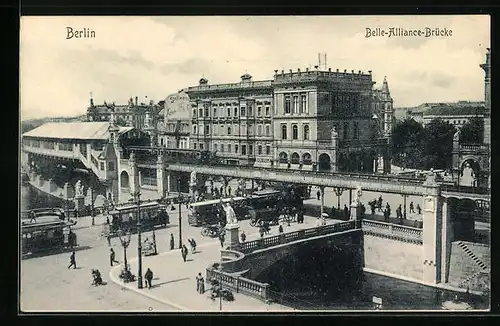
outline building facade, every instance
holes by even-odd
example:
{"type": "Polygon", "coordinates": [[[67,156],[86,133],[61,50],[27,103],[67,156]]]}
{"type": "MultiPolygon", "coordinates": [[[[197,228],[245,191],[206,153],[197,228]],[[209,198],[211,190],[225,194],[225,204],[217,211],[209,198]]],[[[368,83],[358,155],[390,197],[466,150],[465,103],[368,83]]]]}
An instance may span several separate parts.
{"type": "Polygon", "coordinates": [[[158,135],[157,146],[175,149],[189,149],[190,147],[189,143],[190,139],[191,121],[190,110],[191,112],[189,97],[185,92],[181,91],[181,92],[169,95],[164,102],[164,108],[160,111],[156,128],[158,135]]]}
{"type": "Polygon", "coordinates": [[[456,129],[459,129],[473,118],[478,118],[482,120],[484,119],[484,113],[485,109],[483,105],[479,104],[475,104],[478,102],[467,102],[472,105],[459,105],[450,104],[432,107],[424,112],[422,122],[424,126],[428,124],[435,119],[440,119],[451,124],[455,126],[456,129]]]}
{"type": "Polygon", "coordinates": [[[393,103],[386,78],[381,89],[373,89],[372,73],[351,72],[313,71],[304,71],[276,72],[272,80],[252,81],[252,76],[244,73],[239,83],[229,84],[209,85],[207,79],[202,78],[197,86],[186,88],[191,104],[191,148],[214,151],[225,163],[293,169],[336,171],[390,172],[389,144],[394,116],[393,103]]]}

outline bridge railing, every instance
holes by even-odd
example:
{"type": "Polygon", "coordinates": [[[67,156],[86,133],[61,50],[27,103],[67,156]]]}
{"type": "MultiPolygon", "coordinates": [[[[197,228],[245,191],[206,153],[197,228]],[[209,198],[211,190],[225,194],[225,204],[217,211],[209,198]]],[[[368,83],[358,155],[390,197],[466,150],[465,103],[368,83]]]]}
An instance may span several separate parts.
{"type": "Polygon", "coordinates": [[[351,230],[361,227],[360,226],[359,222],[352,220],[333,224],[304,229],[288,233],[284,233],[247,242],[241,243],[239,251],[244,253],[248,253],[258,249],[263,249],[277,245],[305,239],[317,236],[351,230]]]}
{"type": "Polygon", "coordinates": [[[233,275],[211,267],[206,269],[206,280],[210,282],[213,280],[217,280],[221,284],[223,288],[228,288],[239,293],[245,294],[251,296],[260,300],[265,301],[268,299],[269,284],[266,283],[262,283],[239,276],[233,275]]]}
{"type": "Polygon", "coordinates": [[[405,226],[397,225],[389,223],[380,222],[369,220],[362,220],[362,229],[365,234],[367,234],[387,238],[400,241],[413,243],[423,245],[423,236],[422,238],[423,229],[405,226]]]}
{"type": "Polygon", "coordinates": [[[474,187],[470,186],[454,185],[445,184],[441,185],[441,191],[449,192],[464,193],[470,193],[474,194],[487,195],[491,193],[491,189],[486,187],[474,187]]]}

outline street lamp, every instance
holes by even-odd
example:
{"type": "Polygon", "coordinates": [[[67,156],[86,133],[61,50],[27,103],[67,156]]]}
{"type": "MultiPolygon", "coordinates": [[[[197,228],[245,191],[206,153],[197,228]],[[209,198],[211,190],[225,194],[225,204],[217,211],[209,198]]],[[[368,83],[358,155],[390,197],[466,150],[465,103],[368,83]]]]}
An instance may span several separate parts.
{"type": "Polygon", "coordinates": [[[339,187],[334,187],[334,192],[336,195],[338,199],[338,208],[340,211],[340,197],[342,194],[344,190],[343,188],[339,187]]]}
{"type": "Polygon", "coordinates": [[[402,194],[404,200],[403,205],[403,219],[407,220],[405,219],[407,218],[406,211],[406,200],[409,195],[407,194],[402,194]]]}
{"type": "Polygon", "coordinates": [[[93,189],[94,188],[90,187],[90,192],[91,206],[91,210],[92,226],[96,225],[95,224],[94,203],[93,193],[93,189]]]}
{"type": "Polygon", "coordinates": [[[157,245],[156,243],[155,230],[153,225],[152,235],[154,248],[154,255],[157,255],[157,245]]]}
{"type": "Polygon", "coordinates": [[[181,184],[181,179],[179,176],[177,179],[178,197],[178,215],[179,233],[179,249],[182,249],[182,232],[181,213],[181,192],[180,188],[181,184]]]}
{"type": "Polygon", "coordinates": [[[127,261],[127,254],[126,250],[130,243],[131,239],[131,235],[130,231],[124,232],[121,228],[118,232],[118,235],[121,243],[124,250],[124,266],[122,270],[122,274],[126,281],[127,279],[127,275],[130,273],[127,261]]]}
{"type": "Polygon", "coordinates": [[[140,197],[141,195],[140,190],[138,190],[134,192],[133,191],[132,195],[137,202],[137,221],[138,243],[138,288],[141,289],[143,288],[142,271],[142,251],[141,230],[141,225],[140,204],[140,197]]]}

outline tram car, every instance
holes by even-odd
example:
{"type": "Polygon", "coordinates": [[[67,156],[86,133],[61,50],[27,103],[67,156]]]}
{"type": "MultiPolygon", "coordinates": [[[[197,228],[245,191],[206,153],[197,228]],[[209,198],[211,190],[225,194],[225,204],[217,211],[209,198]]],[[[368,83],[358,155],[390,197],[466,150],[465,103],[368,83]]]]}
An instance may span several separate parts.
{"type": "Polygon", "coordinates": [[[277,225],[279,222],[280,216],[291,215],[295,214],[302,210],[303,203],[303,199],[299,192],[295,190],[293,186],[287,186],[271,190],[266,189],[264,190],[254,192],[248,199],[250,222],[251,226],[260,226],[267,222],[271,225],[277,225]]]}
{"type": "Polygon", "coordinates": [[[140,211],[141,230],[147,231],[160,226],[166,227],[170,222],[169,216],[167,211],[167,207],[155,201],[150,202],[142,202],[139,206],[133,203],[117,206],[113,210],[109,212],[111,218],[109,231],[110,235],[114,235],[120,230],[127,230],[133,232],[137,230],[138,214],[140,211]]]}
{"type": "Polygon", "coordinates": [[[22,214],[21,225],[21,252],[24,257],[30,254],[40,253],[70,247],[77,246],[77,239],[76,235],[72,230],[72,226],[76,225],[76,221],[66,221],[63,209],[53,208],[46,208],[44,209],[36,209],[22,214]]]}
{"type": "Polygon", "coordinates": [[[212,225],[221,223],[225,224],[226,221],[225,212],[222,206],[229,202],[232,206],[239,221],[240,220],[248,217],[248,210],[246,204],[246,197],[231,197],[233,198],[215,199],[207,200],[190,204],[188,214],[188,223],[193,226],[212,225]]]}

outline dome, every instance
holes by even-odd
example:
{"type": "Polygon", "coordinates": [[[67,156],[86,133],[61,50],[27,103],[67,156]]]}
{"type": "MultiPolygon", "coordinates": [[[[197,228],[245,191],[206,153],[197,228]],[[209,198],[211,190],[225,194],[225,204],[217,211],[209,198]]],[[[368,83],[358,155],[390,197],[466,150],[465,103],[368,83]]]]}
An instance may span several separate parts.
{"type": "Polygon", "coordinates": [[[168,120],[190,120],[190,101],[189,97],[186,93],[181,91],[182,92],[172,94],[168,96],[165,100],[165,106],[163,112],[165,122],[168,120]]]}

